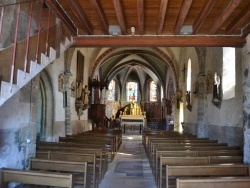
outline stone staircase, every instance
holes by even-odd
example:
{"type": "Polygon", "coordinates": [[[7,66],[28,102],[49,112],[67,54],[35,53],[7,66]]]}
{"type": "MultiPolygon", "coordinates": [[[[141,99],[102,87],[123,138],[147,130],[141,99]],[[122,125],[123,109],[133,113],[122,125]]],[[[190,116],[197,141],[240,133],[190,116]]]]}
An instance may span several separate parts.
{"type": "MultiPolygon", "coordinates": [[[[56,50],[51,47],[50,46],[50,51],[47,57],[44,53],[41,54],[41,61],[40,63],[33,61],[31,61],[31,63],[29,73],[19,70],[17,72],[17,84],[14,84],[3,81],[1,81],[0,94],[0,106],[1,106],[19,90],[38,74],[53,61],[56,60],[56,50]]],[[[60,54],[64,53],[64,51],[68,49],[73,43],[73,38],[70,39],[66,37],[64,43],[60,43],[60,54]]]]}

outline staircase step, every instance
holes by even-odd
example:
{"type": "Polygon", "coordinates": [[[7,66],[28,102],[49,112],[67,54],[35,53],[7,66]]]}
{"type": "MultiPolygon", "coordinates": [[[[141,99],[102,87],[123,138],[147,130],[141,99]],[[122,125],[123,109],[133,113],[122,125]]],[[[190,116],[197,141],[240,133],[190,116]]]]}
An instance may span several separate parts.
{"type": "Polygon", "coordinates": [[[50,62],[54,61],[56,58],[56,50],[54,48],[50,47],[50,54],[49,59],[50,57],[50,62]]]}
{"type": "Polygon", "coordinates": [[[9,82],[2,81],[1,84],[1,93],[0,91],[1,95],[0,94],[1,98],[2,103],[3,103],[18,91],[21,88],[17,85],[8,83],[9,82]],[[5,101],[2,101],[3,100],[5,101]]]}
{"type": "Polygon", "coordinates": [[[38,74],[42,69],[43,71],[44,65],[36,63],[38,62],[32,61],[31,61],[30,68],[30,73],[31,73],[33,77],[38,74]]]}
{"type": "Polygon", "coordinates": [[[17,84],[20,88],[27,84],[33,77],[32,74],[26,73],[24,71],[20,70],[18,70],[17,75],[17,84]]]}
{"type": "Polygon", "coordinates": [[[63,43],[60,43],[60,54],[61,54],[73,44],[73,38],[72,36],[70,41],[67,36],[63,45],[63,43]]]}

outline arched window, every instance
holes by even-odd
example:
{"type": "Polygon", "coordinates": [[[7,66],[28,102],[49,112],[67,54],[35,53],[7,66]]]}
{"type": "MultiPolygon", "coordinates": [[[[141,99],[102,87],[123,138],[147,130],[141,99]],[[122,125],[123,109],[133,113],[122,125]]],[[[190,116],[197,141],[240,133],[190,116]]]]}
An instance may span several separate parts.
{"type": "Polygon", "coordinates": [[[137,92],[138,86],[137,82],[127,82],[126,88],[127,94],[127,101],[137,101],[137,92]]]}
{"type": "Polygon", "coordinates": [[[157,87],[155,82],[153,81],[151,81],[149,86],[150,88],[150,94],[149,92],[150,96],[150,101],[157,101],[157,87]]]}
{"type": "Polygon", "coordinates": [[[113,80],[109,83],[108,90],[108,95],[107,99],[113,101],[115,100],[115,81],[113,80]]]}
{"type": "Polygon", "coordinates": [[[224,100],[228,99],[236,97],[235,96],[235,74],[235,48],[229,47],[223,47],[223,71],[222,82],[223,98],[224,100]]]}
{"type": "Polygon", "coordinates": [[[191,91],[191,59],[188,60],[187,69],[187,76],[186,89],[187,87],[186,91],[191,91]]]}

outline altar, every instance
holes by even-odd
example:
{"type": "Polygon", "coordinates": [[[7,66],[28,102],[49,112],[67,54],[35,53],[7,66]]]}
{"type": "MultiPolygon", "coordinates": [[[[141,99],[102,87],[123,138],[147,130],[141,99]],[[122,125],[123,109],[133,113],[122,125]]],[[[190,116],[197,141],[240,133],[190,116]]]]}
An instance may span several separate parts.
{"type": "Polygon", "coordinates": [[[130,105],[124,109],[124,112],[120,112],[121,125],[123,128],[125,134],[126,129],[126,125],[137,125],[139,126],[139,130],[140,134],[142,132],[142,128],[145,128],[147,125],[146,112],[142,112],[142,111],[139,105],[133,102],[130,105]]]}

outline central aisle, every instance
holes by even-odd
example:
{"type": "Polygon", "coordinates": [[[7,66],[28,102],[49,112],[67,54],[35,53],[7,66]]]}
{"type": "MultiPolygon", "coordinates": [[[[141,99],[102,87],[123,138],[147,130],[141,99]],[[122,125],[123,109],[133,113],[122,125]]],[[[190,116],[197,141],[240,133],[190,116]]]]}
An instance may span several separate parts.
{"type": "Polygon", "coordinates": [[[144,148],[142,144],[142,135],[134,131],[128,132],[123,135],[122,145],[121,145],[119,150],[112,163],[109,163],[108,170],[105,175],[103,181],[99,184],[99,188],[156,188],[156,184],[151,170],[150,165],[145,152],[144,148]]]}

